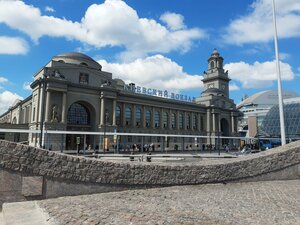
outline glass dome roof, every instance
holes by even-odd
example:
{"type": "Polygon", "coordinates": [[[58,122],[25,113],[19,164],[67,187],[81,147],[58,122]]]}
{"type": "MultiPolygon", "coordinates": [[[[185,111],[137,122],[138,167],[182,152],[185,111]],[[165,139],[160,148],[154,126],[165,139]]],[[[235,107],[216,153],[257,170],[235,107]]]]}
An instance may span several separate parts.
{"type": "MultiPolygon", "coordinates": [[[[299,137],[300,135],[300,102],[297,103],[293,102],[294,103],[284,104],[284,109],[285,127],[286,137],[299,137]]],[[[273,137],[280,137],[280,125],[279,110],[279,106],[275,104],[270,110],[264,119],[261,126],[261,130],[265,135],[273,137]]]]}

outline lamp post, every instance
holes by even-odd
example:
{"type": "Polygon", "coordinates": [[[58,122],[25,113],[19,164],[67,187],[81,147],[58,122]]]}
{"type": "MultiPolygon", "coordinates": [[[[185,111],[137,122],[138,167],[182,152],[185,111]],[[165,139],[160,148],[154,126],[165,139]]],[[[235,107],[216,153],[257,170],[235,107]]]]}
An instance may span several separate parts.
{"type": "Polygon", "coordinates": [[[281,145],[285,145],[286,143],[285,129],[284,116],[283,103],[282,94],[281,79],[280,68],[278,51],[277,34],[276,17],[275,8],[275,4],[274,0],[272,0],[273,17],[274,37],[275,54],[276,58],[276,67],[277,77],[278,91],[279,109],[280,122],[281,138],[281,145]]]}
{"type": "Polygon", "coordinates": [[[106,139],[106,129],[108,118],[108,114],[109,116],[108,110],[106,110],[105,113],[104,117],[105,115],[104,124],[104,129],[103,144],[103,153],[105,153],[106,149],[107,145],[106,147],[107,144],[106,139]]]}
{"type": "Polygon", "coordinates": [[[218,135],[218,155],[220,155],[220,147],[221,149],[220,142],[220,137],[221,133],[219,130],[218,135]]]}
{"type": "MultiPolygon", "coordinates": [[[[42,102],[41,109],[41,113],[40,130],[40,135],[39,144],[40,148],[43,148],[43,129],[45,117],[45,93],[46,85],[47,71],[47,67],[45,67],[43,77],[41,81],[41,87],[40,85],[41,94],[40,98],[42,98],[40,102],[42,102]]],[[[44,141],[45,143],[45,140],[44,141]]]]}
{"type": "Polygon", "coordinates": [[[258,114],[256,114],[256,132],[258,143],[258,150],[260,150],[260,144],[259,133],[258,120],[258,114]]]}

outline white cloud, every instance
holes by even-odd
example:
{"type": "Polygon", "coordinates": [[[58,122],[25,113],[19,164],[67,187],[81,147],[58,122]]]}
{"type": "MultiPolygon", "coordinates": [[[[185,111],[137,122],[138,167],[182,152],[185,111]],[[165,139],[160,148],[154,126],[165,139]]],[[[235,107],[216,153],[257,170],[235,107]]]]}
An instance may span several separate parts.
{"type": "Polygon", "coordinates": [[[45,8],[46,13],[47,12],[51,12],[51,13],[55,12],[55,9],[53,7],[47,6],[45,8]]]}
{"type": "Polygon", "coordinates": [[[9,91],[5,91],[1,93],[0,94],[0,114],[1,114],[7,111],[11,105],[15,102],[15,100],[19,99],[23,99],[23,98],[15,93],[13,93],[9,91]]]}
{"type": "MultiPolygon", "coordinates": [[[[230,78],[234,80],[238,81],[242,83],[242,87],[247,89],[252,88],[263,88],[272,87],[273,81],[277,80],[276,67],[275,61],[267,61],[262,63],[256,62],[253,64],[249,64],[244,62],[230,63],[225,65],[224,68],[229,71],[230,78]]],[[[290,65],[286,63],[280,62],[281,74],[281,80],[292,80],[295,76],[290,65]]]]}
{"type": "Polygon", "coordinates": [[[183,21],[184,19],[184,17],[182,15],[174,13],[167,12],[163,14],[162,14],[160,18],[160,20],[164,22],[168,27],[169,29],[174,30],[178,30],[186,28],[186,27],[183,21]]]}
{"type": "Polygon", "coordinates": [[[0,84],[3,83],[7,83],[8,81],[8,79],[4,77],[0,77],[0,84]]]}
{"type": "Polygon", "coordinates": [[[26,54],[28,51],[28,46],[25,40],[24,40],[20,38],[14,37],[0,36],[0,54],[26,54]]]}
{"type": "MultiPolygon", "coordinates": [[[[206,37],[205,31],[196,28],[188,29],[183,27],[185,24],[181,24],[182,29],[178,30],[171,30],[152,19],[140,18],[135,10],[129,6],[123,1],[107,0],[102,4],[94,4],[89,7],[80,22],[72,21],[51,16],[42,15],[39,9],[31,5],[27,5],[21,1],[0,1],[0,23],[4,23],[10,27],[25,33],[29,36],[36,42],[43,36],[62,37],[69,39],[77,40],[95,47],[114,46],[124,47],[127,52],[127,56],[131,54],[136,55],[145,55],[149,53],[177,51],[186,52],[192,47],[193,41],[206,37]]],[[[178,18],[181,15],[176,14],[178,18]]]]}
{"type": "Polygon", "coordinates": [[[290,58],[292,56],[288,53],[282,53],[284,52],[280,53],[279,54],[279,59],[282,60],[286,60],[290,58]]]}
{"type": "MultiPolygon", "coordinates": [[[[256,0],[251,6],[251,11],[249,14],[232,21],[226,29],[226,33],[224,37],[223,37],[226,42],[234,44],[239,44],[259,42],[267,42],[273,40],[274,34],[273,30],[272,9],[272,1],[268,0],[256,0]]],[[[276,17],[277,23],[278,37],[281,38],[300,37],[300,2],[293,0],[285,0],[283,1],[276,1],[276,17]]]]}
{"type": "Polygon", "coordinates": [[[143,59],[138,59],[130,63],[125,63],[121,64],[115,63],[110,63],[104,60],[100,60],[99,63],[103,66],[103,70],[112,72],[114,77],[117,77],[122,79],[127,83],[133,82],[137,85],[164,90],[175,91],[196,89],[200,90],[203,86],[202,79],[203,77],[199,75],[191,75],[184,72],[182,67],[172,60],[161,55],[154,55],[156,56],[147,57],[143,59]]]}
{"type": "Polygon", "coordinates": [[[231,82],[229,86],[229,90],[232,91],[240,90],[240,89],[236,83],[231,82]]]}
{"type": "Polygon", "coordinates": [[[32,90],[30,86],[31,83],[30,82],[27,82],[23,83],[23,89],[26,90],[30,90],[31,91],[32,90]]]}

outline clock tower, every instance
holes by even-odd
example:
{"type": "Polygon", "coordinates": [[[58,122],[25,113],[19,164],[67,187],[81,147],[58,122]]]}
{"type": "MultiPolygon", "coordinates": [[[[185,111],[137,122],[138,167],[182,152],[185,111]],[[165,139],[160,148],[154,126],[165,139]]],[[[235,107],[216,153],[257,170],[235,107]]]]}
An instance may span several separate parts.
{"type": "Polygon", "coordinates": [[[209,59],[208,60],[208,70],[204,72],[203,79],[202,79],[204,86],[204,92],[203,90],[202,96],[213,95],[220,96],[229,97],[229,83],[230,79],[228,77],[228,71],[225,72],[223,68],[223,60],[224,60],[220,55],[216,49],[214,49],[209,59]]]}

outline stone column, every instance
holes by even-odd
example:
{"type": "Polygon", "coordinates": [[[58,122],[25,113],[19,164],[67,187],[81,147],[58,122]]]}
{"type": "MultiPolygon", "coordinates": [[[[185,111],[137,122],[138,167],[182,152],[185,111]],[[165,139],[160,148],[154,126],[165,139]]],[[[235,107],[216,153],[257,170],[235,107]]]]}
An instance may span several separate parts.
{"type": "Polygon", "coordinates": [[[210,132],[211,130],[211,124],[210,119],[211,121],[210,116],[211,116],[210,113],[210,109],[207,109],[207,132],[210,132]]]}
{"type": "Polygon", "coordinates": [[[176,114],[176,122],[177,130],[179,130],[179,112],[177,109],[176,114]]]}
{"type": "Polygon", "coordinates": [[[161,112],[160,119],[160,129],[164,129],[163,124],[164,120],[163,122],[164,117],[163,113],[164,115],[164,111],[162,107],[161,109],[161,110],[160,114],[161,112]]]}
{"type": "Polygon", "coordinates": [[[218,131],[221,132],[221,116],[222,115],[218,114],[218,131]]]}
{"type": "Polygon", "coordinates": [[[104,97],[101,98],[100,113],[100,125],[103,126],[104,126],[105,114],[105,101],[104,97]]]}
{"type": "Polygon", "coordinates": [[[45,115],[45,122],[48,122],[49,120],[49,116],[51,115],[50,112],[51,108],[50,107],[51,93],[52,92],[48,91],[46,93],[46,100],[45,115]]]}
{"type": "Polygon", "coordinates": [[[168,129],[171,130],[172,128],[172,113],[170,108],[169,110],[169,116],[168,120],[169,118],[168,125],[168,129]]]}
{"type": "Polygon", "coordinates": [[[191,123],[190,127],[191,125],[190,129],[193,130],[194,130],[194,114],[195,113],[191,112],[191,123]]]}
{"type": "Polygon", "coordinates": [[[62,121],[61,119],[62,123],[65,123],[67,119],[66,116],[67,118],[66,114],[67,100],[67,93],[65,92],[63,92],[62,101],[62,115],[61,113],[62,121]]]}
{"type": "Polygon", "coordinates": [[[113,109],[111,110],[113,110],[112,114],[113,116],[112,121],[112,125],[115,126],[116,126],[116,99],[113,99],[113,109]]]}
{"type": "Polygon", "coordinates": [[[215,116],[216,118],[216,114],[213,110],[212,114],[213,118],[212,117],[213,122],[212,120],[213,125],[212,123],[212,129],[214,133],[216,130],[216,120],[215,116]]]}
{"type": "Polygon", "coordinates": [[[187,113],[185,112],[184,111],[183,118],[184,116],[183,121],[183,129],[186,130],[187,130],[187,113]]]}
{"type": "Polygon", "coordinates": [[[45,96],[45,94],[42,84],[39,90],[39,93],[38,98],[39,104],[38,102],[34,103],[36,104],[36,108],[35,121],[37,122],[41,122],[42,120],[42,110],[43,112],[42,108],[44,107],[45,103],[44,104],[45,98],[44,100],[45,96]]]}
{"type": "Polygon", "coordinates": [[[236,132],[235,131],[235,125],[234,116],[232,112],[231,114],[231,123],[232,133],[236,132]]]}

